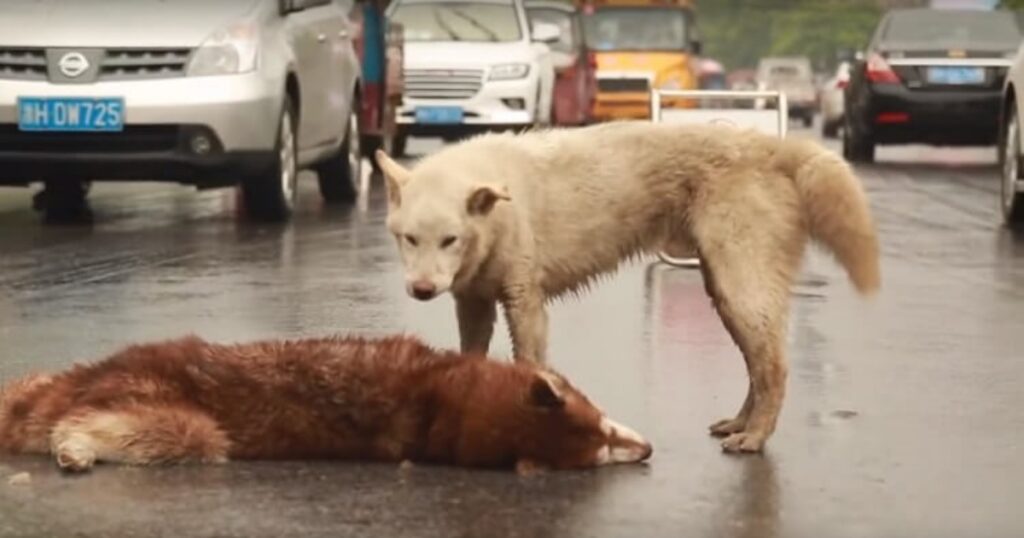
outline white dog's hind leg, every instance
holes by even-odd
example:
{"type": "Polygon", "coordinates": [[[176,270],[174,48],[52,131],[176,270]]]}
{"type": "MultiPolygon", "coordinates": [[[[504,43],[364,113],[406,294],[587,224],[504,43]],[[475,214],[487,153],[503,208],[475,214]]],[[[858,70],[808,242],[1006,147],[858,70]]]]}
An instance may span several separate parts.
{"type": "Polygon", "coordinates": [[[494,324],[497,318],[495,301],[475,297],[455,296],[456,312],[459,326],[461,349],[463,353],[476,353],[487,354],[493,334],[494,324]]]}

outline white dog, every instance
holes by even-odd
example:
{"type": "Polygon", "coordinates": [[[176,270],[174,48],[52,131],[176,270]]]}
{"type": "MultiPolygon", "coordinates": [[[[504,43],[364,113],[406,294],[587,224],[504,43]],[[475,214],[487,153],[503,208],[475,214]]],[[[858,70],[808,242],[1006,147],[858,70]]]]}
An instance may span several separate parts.
{"type": "Polygon", "coordinates": [[[880,286],[877,237],[862,186],[842,159],[811,141],[782,140],[752,131],[714,125],[679,126],[641,122],[614,122],[587,128],[479,136],[423,159],[410,172],[379,151],[376,157],[385,174],[389,201],[388,228],[395,236],[405,268],[409,294],[424,301],[450,290],[455,297],[462,349],[486,353],[493,332],[497,301],[504,307],[517,360],[545,361],[547,337],[546,301],[570,291],[581,291],[599,275],[615,270],[623,260],[664,249],[692,253],[700,257],[705,285],[726,328],[745,356],[750,380],[748,396],[737,416],[711,425],[712,434],[727,436],[722,446],[728,451],[760,451],[775,427],[785,391],[786,367],[784,346],[790,287],[801,262],[808,237],[817,238],[834,253],[859,291],[870,294],[880,286]]]}

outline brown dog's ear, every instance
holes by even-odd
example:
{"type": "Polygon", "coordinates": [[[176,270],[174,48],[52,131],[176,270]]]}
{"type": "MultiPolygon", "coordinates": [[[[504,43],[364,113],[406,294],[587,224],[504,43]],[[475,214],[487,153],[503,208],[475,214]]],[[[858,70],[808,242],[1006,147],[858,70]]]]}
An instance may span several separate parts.
{"type": "Polygon", "coordinates": [[[483,216],[489,214],[499,200],[511,200],[510,196],[505,188],[500,188],[484,185],[474,188],[467,200],[467,210],[469,214],[483,216]]]}
{"type": "Polygon", "coordinates": [[[375,153],[376,160],[378,164],[383,172],[389,204],[392,208],[396,208],[400,206],[401,200],[401,189],[409,180],[411,175],[409,171],[389,157],[383,150],[378,149],[375,153]]]}
{"type": "Polygon", "coordinates": [[[564,407],[565,403],[565,397],[556,385],[557,379],[546,372],[540,371],[535,376],[530,387],[530,401],[532,405],[543,408],[552,409],[556,409],[564,407]]]}

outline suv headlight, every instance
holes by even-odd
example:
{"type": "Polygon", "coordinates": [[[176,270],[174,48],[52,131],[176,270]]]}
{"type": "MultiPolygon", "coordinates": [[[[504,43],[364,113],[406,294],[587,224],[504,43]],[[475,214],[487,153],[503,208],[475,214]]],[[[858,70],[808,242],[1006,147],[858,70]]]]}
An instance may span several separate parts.
{"type": "Polygon", "coordinates": [[[232,25],[219,30],[206,39],[195,52],[189,64],[188,76],[204,76],[238,74],[250,72],[256,69],[258,53],[258,29],[255,23],[250,22],[232,25]]]}
{"type": "Polygon", "coordinates": [[[516,63],[512,64],[503,64],[492,66],[489,75],[489,80],[495,81],[500,80],[512,80],[524,78],[528,75],[530,66],[523,63],[516,63]]]}

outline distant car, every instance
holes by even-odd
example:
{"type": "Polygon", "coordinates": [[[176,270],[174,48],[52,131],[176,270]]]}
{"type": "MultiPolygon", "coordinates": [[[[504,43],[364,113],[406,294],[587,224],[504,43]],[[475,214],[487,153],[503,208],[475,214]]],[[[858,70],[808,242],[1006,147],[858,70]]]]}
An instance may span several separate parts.
{"type": "Polygon", "coordinates": [[[531,26],[522,0],[395,0],[388,9],[388,19],[401,23],[404,29],[404,95],[397,121],[400,128],[393,147],[394,154],[403,154],[407,136],[430,136],[453,140],[473,132],[493,130],[521,129],[550,123],[555,75],[549,45],[558,41],[562,33],[558,26],[539,22],[531,26]]]}
{"type": "Polygon", "coordinates": [[[839,63],[833,75],[824,81],[820,94],[820,109],[822,117],[822,130],[825,137],[832,138],[836,137],[843,123],[844,115],[844,93],[849,81],[851,63],[844,61],[839,63]]]}
{"type": "Polygon", "coordinates": [[[843,153],[851,161],[872,162],[877,145],[918,143],[947,146],[982,146],[996,144],[1004,80],[1021,41],[1021,32],[1014,12],[999,10],[995,11],[936,9],[898,9],[890,11],[881,19],[862,60],[853,65],[845,97],[845,116],[843,134],[843,153]]]}
{"type": "Polygon", "coordinates": [[[239,185],[250,217],[279,220],[290,216],[295,201],[298,170],[309,167],[318,172],[322,196],[329,201],[354,201],[360,173],[359,121],[360,66],[354,51],[346,9],[331,0],[241,0],[146,2],[99,0],[71,5],[61,0],[38,0],[0,6],[0,185],[25,185],[38,180],[46,184],[39,206],[49,214],[82,211],[90,182],[101,180],[164,180],[194,185],[201,188],[239,185]]]}
{"type": "Polygon", "coordinates": [[[596,58],[593,52],[588,49],[584,40],[582,15],[576,6],[563,0],[526,0],[525,4],[532,22],[543,22],[559,26],[561,34],[559,40],[550,44],[553,65],[556,72],[552,118],[554,125],[583,125],[591,122],[591,111],[597,91],[596,67],[596,58]]]}
{"type": "Polygon", "coordinates": [[[814,83],[810,59],[803,57],[765,57],[759,62],[757,72],[758,85],[763,89],[783,92],[786,96],[789,109],[789,118],[800,118],[806,127],[813,126],[813,120],[817,107],[817,92],[814,83]]]}

